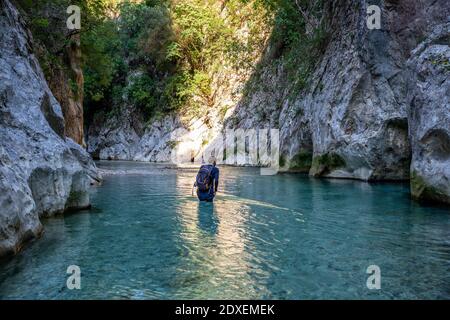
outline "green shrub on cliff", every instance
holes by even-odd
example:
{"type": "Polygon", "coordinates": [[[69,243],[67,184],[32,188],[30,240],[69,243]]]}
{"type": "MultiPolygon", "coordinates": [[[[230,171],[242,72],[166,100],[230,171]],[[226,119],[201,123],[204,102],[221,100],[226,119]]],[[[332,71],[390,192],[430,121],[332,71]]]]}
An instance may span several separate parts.
{"type": "Polygon", "coordinates": [[[110,21],[106,21],[93,30],[88,32],[82,36],[83,68],[85,79],[85,97],[87,105],[102,102],[103,99],[107,99],[108,92],[113,80],[118,81],[117,76],[120,71],[126,69],[121,54],[121,44],[116,33],[114,24],[110,21]]]}
{"type": "Polygon", "coordinates": [[[413,199],[423,202],[428,202],[432,201],[441,202],[445,202],[446,196],[445,193],[430,184],[419,174],[414,170],[411,174],[410,186],[411,190],[411,195],[413,199]]]}
{"type": "Polygon", "coordinates": [[[132,80],[132,84],[127,87],[127,92],[129,100],[133,105],[141,109],[145,116],[150,117],[155,111],[157,109],[158,101],[157,97],[160,96],[155,80],[145,74],[139,76],[132,80]]]}
{"type": "Polygon", "coordinates": [[[314,157],[312,162],[311,171],[312,175],[317,176],[324,176],[335,170],[346,166],[345,160],[339,155],[335,153],[327,153],[322,155],[316,156],[314,157]]]}
{"type": "Polygon", "coordinates": [[[287,72],[286,82],[283,86],[288,87],[292,97],[299,94],[306,86],[311,75],[315,65],[319,60],[325,49],[329,38],[329,32],[326,27],[326,22],[324,19],[324,5],[322,0],[313,1],[311,0],[258,0],[258,3],[266,8],[273,14],[272,25],[272,31],[268,46],[265,55],[251,81],[249,82],[245,91],[248,96],[253,91],[258,89],[261,82],[262,83],[260,70],[276,69],[281,64],[287,72]]]}
{"type": "Polygon", "coordinates": [[[293,171],[304,172],[308,172],[310,169],[312,164],[312,160],[313,156],[311,152],[305,151],[301,151],[295,155],[291,160],[289,165],[289,169],[293,171]]]}

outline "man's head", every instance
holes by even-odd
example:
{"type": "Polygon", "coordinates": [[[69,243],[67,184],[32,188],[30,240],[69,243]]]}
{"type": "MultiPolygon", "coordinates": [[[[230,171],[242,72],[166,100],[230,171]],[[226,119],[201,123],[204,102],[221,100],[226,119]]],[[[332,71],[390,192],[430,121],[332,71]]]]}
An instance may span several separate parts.
{"type": "Polygon", "coordinates": [[[214,165],[215,167],[216,163],[216,158],[214,156],[210,156],[208,160],[208,164],[214,165]]]}

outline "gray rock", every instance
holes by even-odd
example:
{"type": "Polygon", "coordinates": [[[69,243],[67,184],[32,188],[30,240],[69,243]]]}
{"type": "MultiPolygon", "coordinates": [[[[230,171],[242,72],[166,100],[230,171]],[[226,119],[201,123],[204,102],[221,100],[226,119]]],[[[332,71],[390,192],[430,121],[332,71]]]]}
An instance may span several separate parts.
{"type": "Polygon", "coordinates": [[[102,177],[97,168],[92,158],[87,151],[72,139],[67,137],[66,142],[70,149],[72,153],[78,160],[90,179],[92,185],[96,185],[100,184],[102,180],[102,177]]]}
{"type": "Polygon", "coordinates": [[[102,114],[98,114],[94,119],[95,124],[89,128],[88,137],[88,152],[94,155],[95,158],[110,160],[132,160],[134,155],[136,146],[139,142],[143,124],[142,116],[132,108],[124,108],[120,115],[108,118],[102,114]]]}
{"type": "Polygon", "coordinates": [[[397,180],[408,179],[409,173],[410,145],[408,139],[407,112],[404,91],[398,89],[407,82],[403,68],[406,58],[397,50],[402,46],[396,38],[388,15],[391,14],[385,3],[381,2],[383,26],[381,30],[369,30],[365,24],[365,4],[361,1],[358,11],[350,0],[333,4],[331,29],[335,31],[320,64],[311,80],[311,90],[307,93],[310,107],[311,127],[314,150],[314,157],[310,173],[314,176],[320,176],[369,180],[397,180]],[[352,12],[348,16],[342,12],[352,12]]]}
{"type": "Polygon", "coordinates": [[[412,149],[411,178],[411,193],[414,198],[423,201],[440,202],[450,204],[450,64],[450,23],[436,27],[431,35],[414,50],[409,61],[412,83],[411,87],[409,120],[412,149]]]}
{"type": "Polygon", "coordinates": [[[31,49],[31,36],[18,12],[8,0],[0,2],[0,162],[0,256],[17,252],[25,241],[38,236],[43,229],[39,218],[64,212],[65,210],[85,208],[89,206],[89,177],[98,178],[95,166],[87,153],[72,141],[64,139],[64,121],[60,107],[48,87],[38,63],[31,49]]]}

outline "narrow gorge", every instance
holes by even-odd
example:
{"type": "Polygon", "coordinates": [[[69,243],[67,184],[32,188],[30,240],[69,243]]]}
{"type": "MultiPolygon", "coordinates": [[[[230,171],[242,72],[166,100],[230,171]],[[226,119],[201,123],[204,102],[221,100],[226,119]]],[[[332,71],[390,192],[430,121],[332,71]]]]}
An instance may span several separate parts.
{"type": "MultiPolygon", "coordinates": [[[[42,236],[47,218],[91,208],[91,194],[106,212],[110,210],[106,196],[95,191],[103,179],[96,160],[120,160],[132,162],[138,168],[143,163],[156,163],[148,180],[136,177],[136,186],[129,189],[113,178],[117,185],[106,184],[105,190],[116,189],[131,197],[117,206],[123,210],[114,216],[116,225],[133,226],[134,217],[126,214],[142,212],[134,206],[141,200],[148,208],[176,209],[178,214],[188,207],[192,220],[197,211],[185,197],[190,195],[190,178],[183,172],[166,179],[156,175],[170,170],[163,165],[172,162],[175,151],[187,163],[200,164],[216,146],[225,130],[278,129],[280,136],[280,177],[272,183],[288,195],[293,189],[303,193],[284,199],[286,206],[225,193],[218,215],[254,206],[294,215],[297,223],[303,222],[305,212],[323,209],[328,204],[318,203],[322,192],[331,192],[337,208],[341,205],[332,186],[320,184],[328,178],[360,191],[369,190],[361,199],[384,202],[383,191],[375,182],[387,182],[386,203],[396,205],[388,193],[408,193],[408,203],[402,202],[401,210],[425,210],[423,205],[448,211],[450,201],[450,2],[446,0],[272,0],[183,0],[109,1],[105,0],[55,1],[0,0],[0,257],[15,255],[31,240],[42,236]],[[72,3],[81,7],[81,30],[67,30],[67,9],[72,3]],[[381,29],[369,29],[367,19],[370,4],[381,8],[381,29]],[[164,183],[175,190],[173,197],[162,204],[164,183]],[[292,208],[287,205],[297,196],[311,207],[292,208]],[[160,196],[152,204],[138,185],[160,196]],[[299,187],[297,179],[304,179],[305,186],[299,187]],[[406,182],[406,190],[395,186],[406,182]]],[[[219,157],[216,162],[224,167],[226,186],[241,191],[239,172],[224,165],[225,158],[219,157]]],[[[244,194],[256,188],[264,195],[270,194],[270,186],[263,186],[258,176],[242,188],[244,194]]],[[[158,218],[172,228],[181,220],[169,220],[164,214],[158,218]]],[[[245,242],[231,231],[225,238],[245,242]]],[[[273,297],[292,297],[281,289],[273,297]]],[[[241,268],[242,261],[233,261],[232,270],[241,268]]],[[[183,227],[189,229],[196,224],[189,220],[183,227]]],[[[246,251],[243,245],[233,249],[239,253],[246,251]]],[[[250,276],[241,274],[243,284],[250,276]]],[[[230,225],[240,222],[224,219],[230,225]]],[[[395,209],[383,207],[390,214],[395,209]]]]}

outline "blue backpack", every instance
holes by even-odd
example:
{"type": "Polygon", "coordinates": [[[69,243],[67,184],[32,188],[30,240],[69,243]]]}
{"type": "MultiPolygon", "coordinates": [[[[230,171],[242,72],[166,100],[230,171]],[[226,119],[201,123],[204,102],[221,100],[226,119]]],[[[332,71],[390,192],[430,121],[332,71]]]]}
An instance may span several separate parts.
{"type": "Polygon", "coordinates": [[[212,183],[211,174],[213,166],[210,167],[212,168],[207,168],[209,167],[204,165],[200,167],[200,168],[196,178],[196,185],[199,191],[204,192],[206,192],[210,190],[211,184],[212,183]]]}

